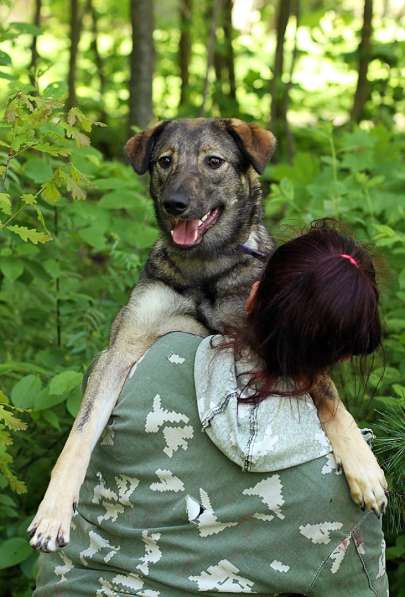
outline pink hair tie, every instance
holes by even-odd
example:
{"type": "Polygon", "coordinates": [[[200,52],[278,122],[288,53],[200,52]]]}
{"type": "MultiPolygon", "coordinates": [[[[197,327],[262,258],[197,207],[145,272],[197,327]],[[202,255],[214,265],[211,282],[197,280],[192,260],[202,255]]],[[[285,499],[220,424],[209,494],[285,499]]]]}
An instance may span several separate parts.
{"type": "Polygon", "coordinates": [[[348,254],[340,254],[339,256],[350,261],[350,263],[358,268],[359,267],[359,263],[355,258],[348,254]]]}

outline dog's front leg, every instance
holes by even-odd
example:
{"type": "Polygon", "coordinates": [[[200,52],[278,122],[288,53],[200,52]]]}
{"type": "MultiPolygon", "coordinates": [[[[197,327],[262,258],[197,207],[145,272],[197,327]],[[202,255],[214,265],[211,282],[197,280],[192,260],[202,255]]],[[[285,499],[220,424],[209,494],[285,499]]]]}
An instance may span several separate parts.
{"type": "Polygon", "coordinates": [[[64,447],[52,471],[49,485],[36,515],[27,531],[32,536],[30,543],[35,548],[46,552],[54,550],[69,543],[70,526],[74,505],[78,499],[80,489],[86,473],[92,451],[110,416],[131,365],[142,355],[127,351],[129,347],[113,345],[100,356],[89,378],[81,408],[64,447]]]}
{"type": "Polygon", "coordinates": [[[348,412],[340,398],[333,382],[329,377],[323,377],[311,393],[313,394],[318,408],[318,414],[326,434],[331,444],[336,462],[343,469],[352,498],[355,502],[368,510],[372,510],[377,514],[385,510],[387,502],[386,492],[387,486],[384,473],[380,467],[376,458],[364,438],[352,415],[348,412]]]}
{"type": "Polygon", "coordinates": [[[84,479],[93,449],[110,416],[131,367],[137,361],[159,336],[172,331],[185,331],[203,335],[207,332],[192,316],[194,312],[194,304],[163,284],[147,280],[137,286],[133,291],[128,305],[121,310],[113,324],[111,336],[110,346],[99,358],[90,375],[81,408],[61,454],[52,472],[50,483],[36,515],[28,529],[32,546],[43,551],[52,551],[67,544],[70,536],[70,526],[74,504],[78,499],[80,488],[84,479]]]}

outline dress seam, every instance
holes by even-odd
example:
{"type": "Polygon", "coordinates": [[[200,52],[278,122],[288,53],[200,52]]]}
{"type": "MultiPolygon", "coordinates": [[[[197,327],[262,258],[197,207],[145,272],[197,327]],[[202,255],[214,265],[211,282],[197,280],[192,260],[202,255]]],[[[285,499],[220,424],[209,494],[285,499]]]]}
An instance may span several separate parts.
{"type": "MultiPolygon", "coordinates": [[[[349,530],[344,537],[340,539],[337,543],[335,543],[333,548],[321,563],[318,568],[311,583],[309,585],[307,589],[304,594],[306,595],[310,595],[313,588],[316,583],[323,568],[326,563],[330,558],[331,555],[339,544],[340,544],[342,540],[347,539],[352,536],[352,534],[356,529],[360,527],[368,515],[368,512],[361,517],[360,521],[349,530]]],[[[369,582],[368,574],[367,579],[369,582]]],[[[355,544],[354,540],[353,538],[354,546],[355,544]]],[[[374,590],[372,589],[375,595],[374,590]]]]}

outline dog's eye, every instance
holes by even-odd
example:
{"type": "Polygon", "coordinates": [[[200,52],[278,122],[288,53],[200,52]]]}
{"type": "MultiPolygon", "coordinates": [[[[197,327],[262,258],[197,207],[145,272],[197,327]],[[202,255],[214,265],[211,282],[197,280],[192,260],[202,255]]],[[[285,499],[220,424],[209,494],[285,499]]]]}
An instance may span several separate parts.
{"type": "Polygon", "coordinates": [[[208,156],[207,158],[207,162],[210,168],[214,169],[218,169],[224,162],[225,161],[221,158],[216,156],[208,156]]]}
{"type": "Polygon", "coordinates": [[[163,156],[158,159],[158,160],[159,165],[164,169],[169,169],[172,163],[172,159],[171,156],[163,156]]]}

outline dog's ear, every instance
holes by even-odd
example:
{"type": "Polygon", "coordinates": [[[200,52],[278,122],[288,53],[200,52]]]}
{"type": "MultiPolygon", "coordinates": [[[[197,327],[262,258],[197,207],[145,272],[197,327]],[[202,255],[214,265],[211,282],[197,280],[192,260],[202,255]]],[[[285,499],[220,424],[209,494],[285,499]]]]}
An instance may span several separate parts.
{"type": "Polygon", "coordinates": [[[137,134],[129,139],[125,146],[125,152],[129,160],[135,171],[139,174],[143,174],[148,170],[153,149],[159,136],[169,121],[164,121],[159,123],[155,126],[137,134]]]}
{"type": "Polygon", "coordinates": [[[237,119],[225,119],[225,125],[226,129],[236,142],[241,151],[244,156],[251,164],[260,175],[263,171],[273,154],[276,146],[276,140],[273,134],[269,131],[254,124],[249,124],[237,119]]]}

